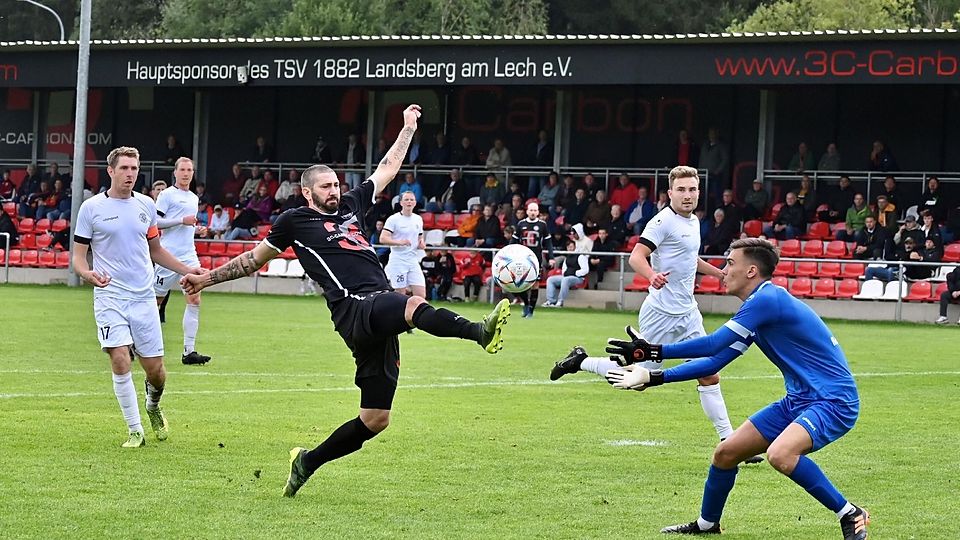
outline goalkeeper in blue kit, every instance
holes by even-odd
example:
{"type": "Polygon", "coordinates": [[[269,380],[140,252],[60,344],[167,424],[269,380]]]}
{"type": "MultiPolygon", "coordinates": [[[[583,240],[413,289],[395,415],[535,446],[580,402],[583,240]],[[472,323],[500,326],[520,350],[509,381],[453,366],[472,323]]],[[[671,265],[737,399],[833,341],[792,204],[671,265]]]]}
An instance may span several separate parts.
{"type": "Polygon", "coordinates": [[[868,513],[850,502],[838,491],[815,463],[806,456],[837,440],[853,428],[859,413],[859,396],[850,368],[836,339],[814,310],[769,281],[779,259],[777,249],[766,240],[751,238],[733,242],[724,271],[727,290],[744,301],[738,312],[718,330],[708,336],[674,344],[649,344],[627,328],[630,341],[610,339],[606,350],[625,367],[609,371],[607,379],[615,388],[640,390],[667,383],[692,380],[717,372],[744,353],[753,342],[783,374],[786,396],[753,414],[728,438],[716,447],[705,485],[700,515],[696,521],[664,528],[661,532],[683,534],[715,534],[720,532],[720,519],[728,495],[734,486],[739,463],[765,450],[770,464],[803,488],[818,501],[838,516],[844,540],[861,540],[867,537],[868,513]],[[634,364],[643,361],[660,361],[666,358],[699,358],[665,370],[649,370],[634,364]]]}

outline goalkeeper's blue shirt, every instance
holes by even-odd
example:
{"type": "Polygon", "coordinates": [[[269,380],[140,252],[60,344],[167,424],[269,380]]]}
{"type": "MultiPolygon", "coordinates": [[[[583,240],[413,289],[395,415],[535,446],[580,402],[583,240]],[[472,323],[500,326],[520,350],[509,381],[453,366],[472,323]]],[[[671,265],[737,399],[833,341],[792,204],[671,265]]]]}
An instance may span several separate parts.
{"type": "Polygon", "coordinates": [[[783,288],[766,281],[760,284],[745,301],[735,316],[710,335],[674,344],[663,344],[663,358],[700,358],[664,371],[664,383],[696,379],[716,373],[744,352],[754,342],[782,373],[788,397],[801,401],[833,400],[853,404],[859,402],[857,388],[845,356],[837,340],[817,314],[807,305],[794,297],[783,288]]]}

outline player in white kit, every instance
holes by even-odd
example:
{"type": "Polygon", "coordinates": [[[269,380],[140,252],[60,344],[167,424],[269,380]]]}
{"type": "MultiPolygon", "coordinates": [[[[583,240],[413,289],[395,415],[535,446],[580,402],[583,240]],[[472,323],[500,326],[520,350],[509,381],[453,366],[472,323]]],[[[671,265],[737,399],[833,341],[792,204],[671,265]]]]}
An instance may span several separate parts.
{"type": "MultiPolygon", "coordinates": [[[[194,175],[194,164],[190,158],[181,157],[175,163],[174,184],[161,192],[156,199],[157,221],[158,227],[162,232],[160,240],[161,245],[181,262],[192,268],[200,267],[194,241],[195,232],[204,235],[206,227],[196,227],[199,198],[189,189],[194,175]]],[[[186,295],[185,309],[182,321],[183,333],[183,344],[182,364],[204,364],[210,361],[210,357],[199,353],[195,349],[196,337],[199,325],[200,293],[186,295]]],[[[173,286],[178,286],[179,274],[160,265],[156,265],[154,275],[154,288],[157,304],[160,305],[173,286]]]]}
{"type": "MultiPolygon", "coordinates": [[[[699,180],[696,168],[679,166],[671,170],[669,177],[669,205],[662,210],[647,224],[629,260],[632,269],[650,281],[650,290],[639,311],[639,335],[651,342],[675,343],[706,335],[701,315],[694,297],[695,277],[700,273],[723,279],[722,271],[698,257],[701,242],[699,220],[694,214],[699,198],[699,180]]],[[[730,436],[733,432],[719,384],[719,374],[698,379],[698,393],[703,410],[714,426],[721,440],[730,436]]],[[[610,369],[619,369],[617,362],[607,357],[588,357],[583,347],[576,347],[567,358],[557,364],[550,375],[555,380],[566,374],[582,370],[605,376],[610,369]]],[[[637,364],[650,369],[661,369],[660,359],[637,364]]]]}
{"type": "Polygon", "coordinates": [[[425,255],[425,244],[422,218],[412,212],[417,203],[413,192],[404,192],[400,199],[401,211],[388,217],[378,242],[390,246],[391,251],[385,272],[395,290],[402,293],[409,288],[411,295],[425,299],[425,279],[420,263],[425,255]]]}
{"type": "Polygon", "coordinates": [[[135,388],[130,371],[134,352],[138,355],[146,376],[146,411],[158,441],[168,437],[168,424],[159,405],[166,381],[163,360],[163,343],[158,312],[151,284],[154,262],[181,274],[202,273],[200,269],[187,267],[160,245],[156,208],[151,198],[133,191],[139,168],[139,153],[135,148],[121,147],[109,152],[107,171],[111,179],[111,188],[83,202],[75,222],[73,268],[77,275],[94,286],[94,311],[101,347],[110,356],[114,391],[129,429],[129,437],[122,447],[133,448],[144,446],[145,442],[135,388]],[[87,264],[87,250],[93,250],[93,269],[87,264]]]}

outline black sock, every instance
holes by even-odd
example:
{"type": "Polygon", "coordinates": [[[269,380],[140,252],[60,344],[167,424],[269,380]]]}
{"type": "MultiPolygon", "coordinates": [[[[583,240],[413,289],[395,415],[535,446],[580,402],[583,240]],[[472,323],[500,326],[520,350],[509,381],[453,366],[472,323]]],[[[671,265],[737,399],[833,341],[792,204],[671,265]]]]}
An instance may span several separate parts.
{"type": "Polygon", "coordinates": [[[539,295],[539,287],[535,285],[528,292],[530,300],[529,305],[532,311],[536,306],[538,301],[539,295]]]}
{"type": "Polygon", "coordinates": [[[413,320],[415,327],[435,336],[442,337],[456,337],[479,342],[481,337],[481,327],[479,323],[474,323],[445,308],[436,309],[427,303],[423,303],[414,311],[413,320]]]}
{"type": "Polygon", "coordinates": [[[162,301],[159,306],[159,314],[161,322],[165,322],[165,309],[169,300],[170,296],[169,290],[164,297],[162,301]]]}
{"type": "Polygon", "coordinates": [[[307,452],[304,457],[304,464],[311,473],[324,464],[359,450],[364,442],[377,435],[372,431],[358,417],[348,421],[335,430],[327,439],[314,449],[307,452]]]}

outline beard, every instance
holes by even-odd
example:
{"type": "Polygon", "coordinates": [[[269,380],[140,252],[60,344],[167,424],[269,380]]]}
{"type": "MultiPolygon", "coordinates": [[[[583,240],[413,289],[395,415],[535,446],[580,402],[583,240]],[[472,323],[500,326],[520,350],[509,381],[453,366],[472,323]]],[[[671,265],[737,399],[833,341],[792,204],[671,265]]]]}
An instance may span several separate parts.
{"type": "Polygon", "coordinates": [[[332,213],[337,211],[339,207],[339,199],[331,198],[325,203],[319,196],[314,193],[311,193],[311,197],[313,201],[315,206],[326,212],[332,213]]]}

